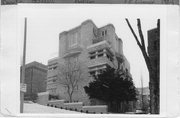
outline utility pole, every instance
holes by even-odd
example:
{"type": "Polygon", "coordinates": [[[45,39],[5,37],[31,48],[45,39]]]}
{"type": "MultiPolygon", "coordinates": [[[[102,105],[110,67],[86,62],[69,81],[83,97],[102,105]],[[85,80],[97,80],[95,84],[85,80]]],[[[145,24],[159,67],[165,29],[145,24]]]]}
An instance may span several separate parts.
{"type": "MultiPolygon", "coordinates": [[[[25,18],[24,31],[24,37],[23,52],[23,57],[22,61],[23,61],[21,65],[22,69],[21,76],[20,84],[21,82],[21,88],[24,84],[25,76],[25,69],[26,55],[26,40],[27,26],[27,18],[25,18]]],[[[24,93],[21,89],[20,92],[20,113],[23,113],[24,106],[23,108],[24,100],[24,93]]]]}
{"type": "Polygon", "coordinates": [[[141,95],[142,103],[141,101],[142,105],[142,111],[144,107],[143,92],[144,91],[143,88],[144,90],[143,86],[143,82],[142,73],[141,76],[141,95]]]}

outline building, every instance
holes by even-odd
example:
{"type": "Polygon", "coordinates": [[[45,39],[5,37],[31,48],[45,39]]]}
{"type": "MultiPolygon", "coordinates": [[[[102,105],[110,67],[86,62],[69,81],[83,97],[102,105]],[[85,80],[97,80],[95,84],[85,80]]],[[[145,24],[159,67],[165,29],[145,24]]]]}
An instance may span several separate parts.
{"type": "Polygon", "coordinates": [[[58,82],[58,77],[57,79],[58,75],[58,69],[57,71],[58,67],[58,59],[60,58],[57,57],[49,60],[48,61],[48,65],[47,80],[47,85],[46,89],[49,93],[49,94],[53,95],[57,95],[56,88],[57,90],[58,82]]]}
{"type": "Polygon", "coordinates": [[[142,88],[137,88],[137,97],[136,106],[136,110],[141,110],[145,113],[149,113],[149,110],[150,106],[149,108],[150,94],[149,87],[144,87],[142,88]]]}
{"type": "MultiPolygon", "coordinates": [[[[112,24],[108,24],[104,26],[99,28],[94,24],[92,20],[86,20],[78,26],[68,31],[65,31],[59,34],[59,54],[58,58],[52,59],[48,61],[48,70],[47,91],[51,91],[49,92],[53,94],[59,95],[59,98],[62,99],[69,100],[69,98],[67,94],[67,87],[62,84],[56,84],[58,83],[62,83],[62,76],[58,76],[59,71],[58,68],[61,68],[63,64],[67,63],[69,59],[70,60],[74,63],[79,62],[82,68],[81,69],[83,72],[83,79],[77,83],[79,84],[77,86],[76,84],[76,88],[74,91],[72,101],[81,101],[85,103],[86,104],[90,104],[89,98],[88,97],[85,92],[83,87],[87,85],[88,85],[89,82],[93,80],[93,79],[92,75],[97,74],[109,66],[117,69],[121,69],[121,70],[130,72],[130,67],[129,63],[125,57],[123,53],[123,48],[122,50],[123,45],[122,40],[117,36],[115,32],[115,28],[112,24]],[[58,80],[56,80],[56,77],[58,77],[58,80]],[[53,77],[54,81],[51,79],[53,77]],[[58,60],[58,65],[57,63],[58,60]]],[[[73,68],[73,66],[69,67],[73,68]]]]}
{"type": "Polygon", "coordinates": [[[41,92],[45,92],[46,90],[46,84],[47,70],[47,66],[38,62],[34,61],[34,62],[29,63],[25,65],[25,84],[27,84],[27,90],[25,94],[23,95],[25,96],[24,99],[27,100],[32,100],[32,101],[36,100],[37,93],[41,92]]]}
{"type": "Polygon", "coordinates": [[[159,78],[160,62],[160,21],[158,20],[157,28],[152,29],[148,31],[148,53],[151,61],[151,65],[152,64],[154,68],[152,69],[154,69],[156,73],[155,73],[157,77],[158,78],[159,78]]]}
{"type": "Polygon", "coordinates": [[[160,101],[160,94],[159,96],[160,90],[160,19],[158,19],[157,26],[157,27],[148,31],[148,53],[151,65],[152,65],[153,76],[154,78],[150,80],[149,86],[151,91],[150,92],[151,96],[149,97],[154,97],[153,100],[157,102],[155,104],[152,100],[153,103],[150,104],[154,104],[154,105],[159,107],[160,101]]]}

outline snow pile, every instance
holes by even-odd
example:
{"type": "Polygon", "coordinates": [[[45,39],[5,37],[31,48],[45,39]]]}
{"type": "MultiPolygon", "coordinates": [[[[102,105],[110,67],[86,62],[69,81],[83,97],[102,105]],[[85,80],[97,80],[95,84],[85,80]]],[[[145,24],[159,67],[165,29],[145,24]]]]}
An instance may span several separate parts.
{"type": "Polygon", "coordinates": [[[24,103],[24,113],[48,113],[46,114],[51,113],[66,113],[70,114],[68,113],[72,114],[70,113],[75,114],[79,114],[80,112],[71,111],[57,108],[50,107],[42,105],[36,104],[37,103],[32,104],[31,102],[31,104],[27,103],[24,103]]]}
{"type": "Polygon", "coordinates": [[[98,113],[107,113],[107,105],[98,105],[96,106],[83,106],[83,111],[87,112],[85,111],[91,112],[95,113],[93,112],[98,113]]]}

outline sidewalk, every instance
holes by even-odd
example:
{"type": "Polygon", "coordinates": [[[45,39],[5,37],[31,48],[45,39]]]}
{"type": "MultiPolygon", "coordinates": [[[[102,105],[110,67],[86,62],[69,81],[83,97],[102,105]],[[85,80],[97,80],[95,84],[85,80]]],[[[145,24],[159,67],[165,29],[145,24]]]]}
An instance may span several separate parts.
{"type": "Polygon", "coordinates": [[[48,113],[46,114],[51,113],[61,113],[76,114],[81,114],[81,112],[78,112],[66,110],[57,108],[55,108],[48,106],[41,105],[34,103],[24,103],[24,113],[48,113]]]}

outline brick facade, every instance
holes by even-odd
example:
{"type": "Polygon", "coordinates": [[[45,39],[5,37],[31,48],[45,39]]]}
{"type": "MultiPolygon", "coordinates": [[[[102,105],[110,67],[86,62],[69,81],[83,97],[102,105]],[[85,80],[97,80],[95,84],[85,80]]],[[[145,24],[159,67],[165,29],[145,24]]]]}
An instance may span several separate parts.
{"type": "Polygon", "coordinates": [[[47,70],[47,66],[44,66],[46,65],[33,61],[35,62],[32,62],[28,64],[25,65],[25,84],[27,84],[27,92],[23,95],[25,95],[25,99],[31,99],[33,96],[33,94],[36,94],[40,92],[45,92],[46,90],[46,84],[47,70]]]}

